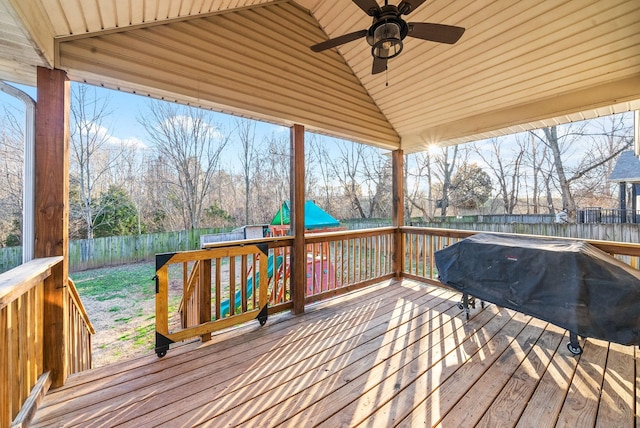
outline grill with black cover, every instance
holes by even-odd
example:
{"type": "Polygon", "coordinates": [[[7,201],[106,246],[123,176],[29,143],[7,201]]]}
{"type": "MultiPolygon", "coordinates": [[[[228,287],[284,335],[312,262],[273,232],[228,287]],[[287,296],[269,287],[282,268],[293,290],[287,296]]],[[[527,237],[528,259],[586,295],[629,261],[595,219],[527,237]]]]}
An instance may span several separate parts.
{"type": "Polygon", "coordinates": [[[640,272],[586,242],[565,239],[481,233],[467,238],[436,252],[435,259],[440,282],[462,292],[465,297],[469,295],[550,322],[568,330],[572,336],[568,348],[574,355],[582,352],[576,335],[601,339],[625,345],[640,345],[640,272]]]}

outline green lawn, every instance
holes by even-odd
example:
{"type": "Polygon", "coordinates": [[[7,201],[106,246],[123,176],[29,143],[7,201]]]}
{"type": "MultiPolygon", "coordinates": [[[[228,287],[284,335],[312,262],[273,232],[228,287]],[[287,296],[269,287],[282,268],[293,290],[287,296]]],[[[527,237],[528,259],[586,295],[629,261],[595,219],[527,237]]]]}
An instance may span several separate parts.
{"type": "MultiPolygon", "coordinates": [[[[143,263],[109,267],[71,273],[81,299],[96,330],[96,334],[92,339],[94,368],[107,363],[152,353],[155,345],[155,282],[153,278],[155,274],[155,262],[143,263]]],[[[174,311],[179,302],[172,302],[174,311]]]]}

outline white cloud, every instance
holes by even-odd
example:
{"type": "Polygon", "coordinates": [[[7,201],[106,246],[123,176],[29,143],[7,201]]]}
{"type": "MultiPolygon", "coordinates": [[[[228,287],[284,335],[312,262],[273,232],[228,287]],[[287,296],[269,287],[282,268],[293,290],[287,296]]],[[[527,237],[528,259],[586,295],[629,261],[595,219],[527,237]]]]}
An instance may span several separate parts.
{"type": "Polygon", "coordinates": [[[109,136],[109,143],[114,145],[130,147],[131,148],[136,148],[141,150],[145,150],[149,148],[149,146],[139,139],[134,137],[128,137],[123,139],[113,136],[109,136]]]}
{"type": "MultiPolygon", "coordinates": [[[[182,115],[177,115],[167,119],[167,123],[163,125],[170,129],[172,127],[179,127],[185,130],[189,131],[194,128],[195,124],[194,118],[190,116],[182,115]]],[[[215,139],[220,140],[224,139],[224,135],[220,131],[218,127],[205,123],[199,126],[204,126],[207,132],[211,137],[215,139]]]]}
{"type": "Polygon", "coordinates": [[[112,146],[134,148],[142,150],[148,149],[150,147],[137,137],[129,137],[123,138],[117,137],[111,134],[108,128],[92,123],[85,124],[80,132],[86,135],[95,135],[97,140],[107,142],[105,143],[112,146]]]}

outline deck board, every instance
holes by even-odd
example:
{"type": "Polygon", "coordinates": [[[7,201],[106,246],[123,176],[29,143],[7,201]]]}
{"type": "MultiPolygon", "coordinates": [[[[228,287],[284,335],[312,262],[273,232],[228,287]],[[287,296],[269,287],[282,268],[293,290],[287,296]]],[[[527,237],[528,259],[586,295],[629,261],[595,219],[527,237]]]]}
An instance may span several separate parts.
{"type": "Polygon", "coordinates": [[[285,314],[271,318],[262,329],[254,323],[214,335],[208,343],[190,343],[171,348],[162,360],[152,355],[111,365],[72,376],[64,387],[48,392],[36,414],[32,426],[119,426],[140,428],[150,426],[367,426],[532,426],[558,426],[563,425],[632,427],[638,423],[639,355],[635,348],[589,339],[583,342],[584,354],[573,357],[566,348],[567,334],[563,329],[515,312],[491,305],[473,310],[471,319],[466,322],[457,304],[460,295],[449,290],[406,280],[387,282],[312,306],[301,317],[285,314]]]}
{"type": "Polygon", "coordinates": [[[600,340],[589,340],[584,347],[585,351],[581,356],[567,396],[557,422],[557,426],[594,426],[596,419],[605,366],[607,361],[608,343],[600,340]]]}
{"type": "Polygon", "coordinates": [[[547,325],[547,329],[543,333],[540,339],[514,373],[509,378],[502,389],[489,408],[478,422],[477,427],[490,428],[498,426],[515,426],[528,403],[543,375],[546,371],[553,355],[561,344],[568,340],[568,335],[564,335],[562,330],[552,325],[547,325]]]}
{"type": "Polygon", "coordinates": [[[532,320],[515,338],[491,366],[470,386],[460,398],[457,403],[436,426],[461,426],[466,425],[475,426],[491,405],[517,369],[526,358],[544,331],[547,323],[537,320],[532,320]]]}
{"type": "Polygon", "coordinates": [[[634,422],[633,394],[634,382],[634,348],[613,343],[609,345],[609,351],[597,418],[595,427],[622,426],[632,426],[634,422]]]}

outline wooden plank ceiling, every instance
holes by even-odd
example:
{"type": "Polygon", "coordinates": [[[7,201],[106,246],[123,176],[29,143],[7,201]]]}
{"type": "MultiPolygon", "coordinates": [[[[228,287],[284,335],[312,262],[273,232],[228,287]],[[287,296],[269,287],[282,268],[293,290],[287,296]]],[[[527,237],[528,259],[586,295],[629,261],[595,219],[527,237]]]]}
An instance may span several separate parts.
{"type": "Polygon", "coordinates": [[[401,148],[407,153],[423,150],[432,144],[455,144],[550,125],[640,108],[640,3],[636,0],[524,0],[429,0],[407,17],[409,22],[435,22],[467,28],[457,45],[447,45],[407,38],[401,55],[389,61],[388,72],[372,76],[370,47],[363,38],[321,53],[313,53],[308,46],[332,37],[367,28],[372,22],[351,0],[330,1],[310,0],[284,1],[247,0],[229,1],[195,0],[97,0],[85,3],[72,0],[0,0],[8,12],[9,33],[0,32],[0,46],[6,47],[0,55],[0,79],[34,84],[28,68],[46,64],[67,70],[71,79],[287,125],[299,122],[311,130],[390,149],[401,148]],[[29,42],[35,53],[27,58],[21,37],[29,42]],[[12,55],[14,49],[23,56],[12,55]]]}

